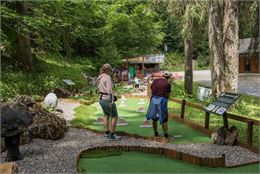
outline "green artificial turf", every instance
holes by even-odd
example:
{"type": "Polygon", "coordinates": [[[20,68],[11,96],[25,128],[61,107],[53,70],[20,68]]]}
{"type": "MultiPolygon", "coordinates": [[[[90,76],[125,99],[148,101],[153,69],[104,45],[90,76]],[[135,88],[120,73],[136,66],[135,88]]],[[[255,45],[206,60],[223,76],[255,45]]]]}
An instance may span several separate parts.
{"type": "MultiPolygon", "coordinates": [[[[121,101],[117,101],[117,105],[119,117],[124,118],[128,122],[128,126],[117,126],[117,131],[123,131],[128,133],[137,134],[143,136],[153,136],[153,131],[152,127],[148,128],[139,128],[140,124],[144,121],[146,113],[139,113],[135,111],[141,106],[137,104],[140,99],[131,98],[127,98],[126,102],[125,100],[126,107],[122,108],[119,107],[121,101]]],[[[170,137],[181,135],[181,137],[175,137],[174,139],[170,139],[170,143],[203,143],[212,142],[208,136],[196,131],[189,127],[172,120],[169,120],[168,124],[170,137]]],[[[93,121],[98,117],[103,117],[102,109],[96,109],[95,104],[88,106],[82,105],[75,109],[75,117],[72,121],[72,126],[77,126],[86,127],[97,130],[103,131],[103,125],[92,125],[93,121]]],[[[162,137],[163,132],[161,127],[158,122],[158,127],[159,133],[162,137]]],[[[147,111],[149,100],[145,99],[146,104],[144,106],[147,111]]]]}
{"type": "MultiPolygon", "coordinates": [[[[100,156],[97,158],[81,158],[79,162],[80,173],[259,173],[259,164],[254,164],[240,167],[230,168],[213,168],[207,167],[191,164],[178,160],[173,160],[161,155],[148,154],[135,152],[122,152],[122,155],[109,156],[107,155],[101,159],[100,156]]],[[[97,152],[94,152],[96,156],[97,152]]]]}
{"type": "Polygon", "coordinates": [[[82,153],[80,157],[83,158],[102,158],[110,156],[118,156],[122,155],[122,152],[118,150],[105,150],[107,151],[101,150],[97,150],[99,151],[93,151],[85,153],[82,153]]]}

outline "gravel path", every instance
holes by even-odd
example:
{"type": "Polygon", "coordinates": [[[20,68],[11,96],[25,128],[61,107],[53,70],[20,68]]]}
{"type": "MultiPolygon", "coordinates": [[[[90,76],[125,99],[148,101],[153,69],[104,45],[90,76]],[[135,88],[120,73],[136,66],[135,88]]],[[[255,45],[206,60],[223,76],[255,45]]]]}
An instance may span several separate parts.
{"type": "MultiPolygon", "coordinates": [[[[157,142],[131,138],[127,137],[122,137],[121,141],[111,141],[106,138],[102,135],[94,133],[90,131],[82,129],[70,128],[69,129],[64,138],[55,141],[49,140],[35,139],[29,144],[20,146],[21,153],[24,155],[24,159],[16,162],[18,163],[20,173],[31,174],[37,173],[41,174],[46,173],[76,173],[76,165],[77,155],[83,150],[97,146],[110,145],[136,145],[156,147],[164,147],[203,157],[221,157],[222,152],[226,154],[226,165],[230,166],[245,163],[253,162],[259,160],[258,154],[253,153],[246,149],[239,147],[219,146],[211,144],[190,144],[188,145],[164,144],[157,142]]],[[[4,160],[6,151],[1,154],[1,164],[4,160]]]]}

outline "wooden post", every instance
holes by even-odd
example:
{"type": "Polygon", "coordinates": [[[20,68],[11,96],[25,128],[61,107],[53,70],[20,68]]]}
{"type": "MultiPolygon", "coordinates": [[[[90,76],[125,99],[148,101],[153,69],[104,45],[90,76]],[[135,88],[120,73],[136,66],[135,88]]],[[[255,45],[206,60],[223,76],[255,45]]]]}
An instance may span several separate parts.
{"type": "Polygon", "coordinates": [[[254,122],[252,121],[248,121],[247,124],[247,143],[250,147],[251,146],[253,145],[253,126],[254,122]]]}
{"type": "Polygon", "coordinates": [[[223,115],[223,117],[224,127],[228,129],[229,128],[227,116],[227,112],[226,111],[223,115]]]}
{"type": "Polygon", "coordinates": [[[151,85],[148,80],[147,89],[147,96],[150,98],[152,96],[151,85]]]}
{"type": "Polygon", "coordinates": [[[184,119],[185,112],[185,108],[186,100],[182,100],[181,113],[181,119],[184,119]]]}
{"type": "Polygon", "coordinates": [[[222,162],[221,167],[226,167],[225,162],[225,154],[222,154],[222,162]]]}
{"type": "Polygon", "coordinates": [[[14,162],[9,162],[7,163],[1,163],[0,166],[0,173],[3,174],[13,174],[18,173],[18,165],[14,162]]]}
{"type": "Polygon", "coordinates": [[[207,129],[209,129],[209,119],[210,113],[206,111],[205,114],[205,126],[203,126],[207,129]]]}

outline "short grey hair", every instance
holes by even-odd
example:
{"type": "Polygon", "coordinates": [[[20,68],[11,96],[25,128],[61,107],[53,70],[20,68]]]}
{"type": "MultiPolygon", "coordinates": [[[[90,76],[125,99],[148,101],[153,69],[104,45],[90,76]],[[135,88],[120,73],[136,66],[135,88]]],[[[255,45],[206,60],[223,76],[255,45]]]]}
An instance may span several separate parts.
{"type": "Polygon", "coordinates": [[[102,66],[100,69],[100,74],[105,73],[107,73],[112,70],[112,68],[110,64],[108,63],[107,63],[103,65],[102,66]]]}

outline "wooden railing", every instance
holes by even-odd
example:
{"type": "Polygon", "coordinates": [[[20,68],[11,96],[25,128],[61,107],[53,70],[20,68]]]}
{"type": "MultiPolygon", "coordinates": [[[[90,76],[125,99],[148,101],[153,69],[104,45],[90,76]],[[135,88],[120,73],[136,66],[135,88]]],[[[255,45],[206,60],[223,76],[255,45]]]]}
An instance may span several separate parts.
{"type": "MultiPolygon", "coordinates": [[[[248,144],[251,148],[253,145],[253,126],[258,126],[260,125],[258,120],[256,120],[248,118],[233,114],[227,113],[224,115],[223,116],[224,126],[228,127],[228,119],[230,119],[245,123],[247,124],[247,146],[248,144]]],[[[185,120],[185,110],[186,106],[194,108],[202,111],[205,112],[205,117],[204,128],[208,130],[209,130],[210,117],[210,113],[206,111],[204,107],[196,104],[194,104],[185,100],[175,99],[169,99],[169,101],[170,101],[181,104],[181,112],[179,116],[181,119],[185,120]]]]}

